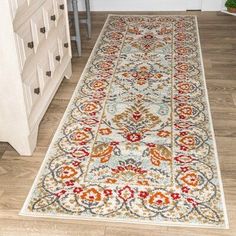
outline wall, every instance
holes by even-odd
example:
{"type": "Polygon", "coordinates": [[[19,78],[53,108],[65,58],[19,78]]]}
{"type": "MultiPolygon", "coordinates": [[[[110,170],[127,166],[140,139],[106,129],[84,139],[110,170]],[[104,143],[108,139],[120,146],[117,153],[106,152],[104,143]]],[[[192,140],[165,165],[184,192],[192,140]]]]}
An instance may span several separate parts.
{"type": "MultiPolygon", "coordinates": [[[[183,11],[187,9],[187,1],[192,1],[190,0],[90,0],[91,10],[94,11],[183,11]]],[[[205,11],[217,11],[221,9],[222,0],[202,0],[202,10],[205,11]]],[[[84,1],[82,0],[78,0],[79,4],[79,8],[82,12],[84,9],[84,1]]]]}

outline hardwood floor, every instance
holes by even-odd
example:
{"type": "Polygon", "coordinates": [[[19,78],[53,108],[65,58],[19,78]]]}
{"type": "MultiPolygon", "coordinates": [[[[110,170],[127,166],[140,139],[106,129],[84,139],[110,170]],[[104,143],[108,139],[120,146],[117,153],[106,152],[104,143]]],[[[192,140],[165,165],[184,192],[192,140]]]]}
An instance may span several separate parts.
{"type": "MultiPolygon", "coordinates": [[[[0,236],[73,236],[165,236],[200,236],[212,235],[217,236],[232,236],[236,235],[236,122],[236,17],[225,15],[221,13],[209,12],[181,12],[183,13],[175,12],[155,12],[151,14],[198,14],[200,34],[210,102],[216,136],[217,143],[223,180],[230,225],[230,230],[201,229],[195,228],[171,227],[163,227],[125,224],[105,223],[90,221],[61,220],[36,218],[18,216],[18,213],[28,193],[56,129],[69,101],[73,91],[79,79],[90,53],[107,16],[107,13],[93,13],[92,17],[93,21],[92,39],[87,41],[85,28],[82,28],[82,57],[73,57],[73,77],[69,80],[64,80],[60,87],[42,121],[40,126],[37,147],[32,157],[27,157],[19,156],[7,143],[0,143],[0,236]]],[[[139,12],[138,14],[150,14],[146,12],[139,12]]]]}

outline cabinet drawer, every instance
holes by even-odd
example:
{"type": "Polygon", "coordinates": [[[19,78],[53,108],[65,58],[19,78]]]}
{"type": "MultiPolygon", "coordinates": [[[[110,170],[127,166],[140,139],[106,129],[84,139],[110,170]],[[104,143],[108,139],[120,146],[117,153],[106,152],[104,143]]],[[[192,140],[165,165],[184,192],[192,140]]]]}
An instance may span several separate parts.
{"type": "Polygon", "coordinates": [[[37,66],[37,70],[39,81],[40,86],[41,90],[41,94],[43,94],[45,89],[46,89],[47,85],[52,79],[52,72],[50,66],[49,57],[48,53],[43,59],[43,60],[39,62],[39,64],[37,66]]]}
{"type": "Polygon", "coordinates": [[[49,50],[49,56],[50,70],[51,70],[53,74],[55,70],[56,70],[60,63],[62,58],[62,55],[60,54],[59,45],[57,38],[56,39],[54,42],[54,44],[52,44],[49,50]]]}
{"type": "Polygon", "coordinates": [[[48,0],[44,3],[43,8],[44,20],[47,32],[49,32],[54,26],[55,28],[58,18],[57,14],[56,14],[54,5],[53,0],[48,0]]]}
{"type": "Polygon", "coordinates": [[[31,25],[32,29],[33,39],[35,46],[35,50],[37,50],[38,44],[39,46],[40,42],[46,39],[46,28],[43,15],[43,11],[44,10],[40,9],[31,17],[31,25]]]}
{"type": "Polygon", "coordinates": [[[19,51],[20,62],[22,70],[23,68],[23,67],[25,63],[34,53],[35,47],[35,43],[33,40],[31,25],[30,21],[26,21],[15,33],[16,33],[17,42],[19,51]]]}
{"type": "Polygon", "coordinates": [[[64,2],[64,0],[53,0],[54,2],[54,6],[57,17],[59,19],[60,17],[64,12],[65,7],[64,2]]]}
{"type": "Polygon", "coordinates": [[[70,53],[69,52],[69,47],[70,43],[67,36],[66,26],[65,25],[62,25],[58,26],[59,28],[58,38],[60,53],[63,58],[66,54],[70,53]]]}
{"type": "Polygon", "coordinates": [[[38,77],[37,71],[35,69],[26,80],[24,80],[23,84],[25,96],[26,104],[27,108],[27,112],[29,115],[34,106],[41,96],[41,91],[39,82],[38,77]]]}

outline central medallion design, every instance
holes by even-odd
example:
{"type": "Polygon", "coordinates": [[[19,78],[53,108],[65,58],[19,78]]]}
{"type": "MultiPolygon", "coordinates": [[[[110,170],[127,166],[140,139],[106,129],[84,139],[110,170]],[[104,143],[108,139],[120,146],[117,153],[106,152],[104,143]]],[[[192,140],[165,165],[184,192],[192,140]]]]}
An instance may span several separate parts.
{"type": "Polygon", "coordinates": [[[170,71],[160,70],[170,64],[170,58],[162,55],[155,59],[158,63],[151,63],[152,56],[146,58],[142,63],[138,63],[139,56],[134,57],[131,53],[124,62],[127,64],[119,63],[116,70],[117,74],[113,79],[107,99],[102,118],[90,156],[89,162],[84,177],[84,182],[102,183],[111,184],[126,184],[148,186],[166,187],[171,185],[172,173],[172,147],[171,104],[170,95],[171,87],[171,78],[170,71]],[[127,92],[123,93],[124,89],[127,92]]]}

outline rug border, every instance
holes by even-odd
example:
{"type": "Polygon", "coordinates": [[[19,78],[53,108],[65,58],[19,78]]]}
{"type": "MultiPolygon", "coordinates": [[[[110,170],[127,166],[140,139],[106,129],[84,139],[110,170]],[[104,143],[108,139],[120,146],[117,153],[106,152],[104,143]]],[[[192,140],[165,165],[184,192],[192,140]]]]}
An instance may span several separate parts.
{"type": "Polygon", "coordinates": [[[19,213],[20,216],[25,216],[45,218],[50,218],[70,220],[93,221],[97,221],[111,223],[137,224],[147,225],[154,226],[166,226],[189,227],[204,228],[225,229],[229,229],[229,225],[226,207],[224,193],[223,188],[223,184],[220,169],[218,154],[216,145],[215,136],[212,119],[206,82],[205,73],[202,54],[198,24],[197,16],[191,15],[140,15],[134,15],[112,14],[108,14],[107,18],[98,37],[91,53],[78,82],[68,104],[64,114],[58,126],[44,158],[36,176],[31,187],[29,192],[19,213]],[[196,25],[198,41],[198,48],[200,55],[202,74],[202,78],[204,82],[205,93],[209,119],[210,126],[213,138],[213,144],[215,156],[215,160],[217,168],[217,172],[219,184],[221,195],[221,200],[223,208],[224,216],[224,225],[220,226],[216,226],[208,224],[199,224],[180,222],[165,221],[152,223],[152,222],[144,220],[129,220],[128,223],[126,219],[120,220],[110,218],[98,217],[94,217],[74,216],[63,214],[58,214],[56,215],[48,213],[32,213],[27,211],[27,207],[31,198],[32,193],[36,187],[38,181],[45,166],[52,147],[56,140],[67,116],[70,107],[73,103],[75,96],[76,98],[77,91],[83,79],[89,65],[96,51],[101,38],[102,37],[108,22],[111,16],[184,16],[190,16],[195,17],[195,21],[196,25]]]}

